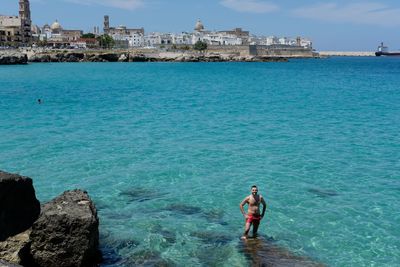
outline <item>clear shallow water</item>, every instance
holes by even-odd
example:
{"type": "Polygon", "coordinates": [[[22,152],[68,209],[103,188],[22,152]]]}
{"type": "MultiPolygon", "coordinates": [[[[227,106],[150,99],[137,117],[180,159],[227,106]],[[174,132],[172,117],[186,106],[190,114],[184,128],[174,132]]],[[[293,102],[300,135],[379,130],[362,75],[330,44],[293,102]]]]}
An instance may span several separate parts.
{"type": "Polygon", "coordinates": [[[331,266],[394,266],[400,262],[400,231],[398,225],[400,217],[400,60],[391,58],[333,58],[321,60],[296,60],[285,63],[128,63],[31,64],[27,66],[0,66],[0,169],[33,177],[38,198],[44,203],[67,189],[82,188],[87,190],[97,205],[101,223],[101,241],[106,260],[103,266],[121,266],[129,264],[165,262],[178,265],[246,266],[249,262],[238,247],[244,224],[238,206],[253,184],[257,184],[268,203],[267,216],[259,230],[266,237],[273,238],[276,245],[331,266]],[[44,101],[40,106],[36,101],[39,97],[44,101]]]}

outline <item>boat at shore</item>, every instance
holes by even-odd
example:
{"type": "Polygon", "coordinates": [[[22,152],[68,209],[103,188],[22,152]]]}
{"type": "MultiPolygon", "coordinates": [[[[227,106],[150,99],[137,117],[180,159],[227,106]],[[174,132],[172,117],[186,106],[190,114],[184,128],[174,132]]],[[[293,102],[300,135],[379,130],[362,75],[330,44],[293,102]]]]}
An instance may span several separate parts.
{"type": "Polygon", "coordinates": [[[387,46],[384,46],[383,41],[379,47],[378,45],[378,48],[376,52],[375,53],[376,56],[400,56],[400,51],[394,51],[390,52],[387,46]]]}

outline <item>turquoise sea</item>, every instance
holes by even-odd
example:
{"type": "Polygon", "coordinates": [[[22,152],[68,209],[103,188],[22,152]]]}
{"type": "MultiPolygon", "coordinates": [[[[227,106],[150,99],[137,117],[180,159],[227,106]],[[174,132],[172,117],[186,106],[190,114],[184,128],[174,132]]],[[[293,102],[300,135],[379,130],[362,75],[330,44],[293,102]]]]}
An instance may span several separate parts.
{"type": "Polygon", "coordinates": [[[105,259],[103,266],[157,265],[172,266],[250,266],[251,259],[244,253],[240,239],[244,222],[238,205],[249,192],[251,184],[256,184],[269,205],[259,230],[263,241],[279,248],[329,266],[400,266],[400,60],[396,58],[332,58],[316,60],[292,60],[288,63],[60,63],[30,64],[26,66],[0,66],[0,170],[22,174],[33,178],[37,196],[42,203],[69,189],[81,188],[87,190],[97,206],[100,219],[101,246],[105,259]]]}

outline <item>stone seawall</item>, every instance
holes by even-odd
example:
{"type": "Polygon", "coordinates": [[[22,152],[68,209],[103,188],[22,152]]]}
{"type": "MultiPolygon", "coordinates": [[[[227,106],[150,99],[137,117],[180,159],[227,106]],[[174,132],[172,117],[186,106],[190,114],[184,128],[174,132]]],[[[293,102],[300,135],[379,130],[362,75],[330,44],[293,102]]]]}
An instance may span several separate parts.
{"type": "Polygon", "coordinates": [[[375,52],[358,52],[340,51],[320,51],[319,54],[323,57],[335,56],[350,57],[371,57],[375,56],[375,52]]]}
{"type": "Polygon", "coordinates": [[[315,58],[319,57],[319,54],[315,52],[310,48],[300,47],[302,46],[280,45],[253,45],[255,46],[250,45],[249,48],[250,55],[267,56],[277,56],[291,58],[315,58]]]}
{"type": "MultiPolygon", "coordinates": [[[[319,57],[318,53],[314,52],[311,48],[305,48],[300,46],[284,45],[211,45],[207,47],[207,53],[210,53],[224,55],[232,55],[237,57],[258,56],[278,57],[297,58],[312,58],[319,57]]],[[[166,47],[171,49],[171,46],[166,47]]]]}

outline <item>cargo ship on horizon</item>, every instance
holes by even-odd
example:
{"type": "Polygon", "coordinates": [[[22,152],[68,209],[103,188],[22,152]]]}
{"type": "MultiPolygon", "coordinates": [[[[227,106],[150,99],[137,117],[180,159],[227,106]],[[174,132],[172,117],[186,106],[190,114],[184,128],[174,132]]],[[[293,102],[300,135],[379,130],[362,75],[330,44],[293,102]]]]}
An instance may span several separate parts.
{"type": "Polygon", "coordinates": [[[379,47],[378,45],[378,48],[376,52],[375,53],[376,56],[400,56],[400,51],[394,51],[390,52],[387,46],[384,46],[383,41],[379,47]]]}

